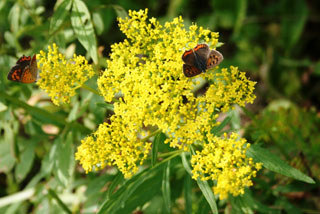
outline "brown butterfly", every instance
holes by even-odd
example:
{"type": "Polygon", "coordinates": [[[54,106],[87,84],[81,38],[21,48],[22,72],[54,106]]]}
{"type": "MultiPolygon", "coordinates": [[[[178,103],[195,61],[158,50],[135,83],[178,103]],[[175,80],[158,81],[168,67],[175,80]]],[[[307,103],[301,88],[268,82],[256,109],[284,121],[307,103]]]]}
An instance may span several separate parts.
{"type": "Polygon", "coordinates": [[[192,77],[197,75],[203,72],[204,73],[208,69],[210,69],[216,66],[221,63],[223,59],[223,55],[219,52],[215,50],[210,50],[209,46],[206,44],[198,44],[194,49],[186,50],[182,56],[182,60],[186,63],[184,64],[183,65],[183,71],[185,76],[188,77],[192,77]]]}
{"type": "Polygon", "coordinates": [[[34,83],[37,79],[38,74],[37,71],[37,66],[36,55],[34,55],[31,59],[31,56],[24,56],[24,55],[18,59],[15,66],[13,66],[8,74],[8,80],[24,83],[34,83]]]}

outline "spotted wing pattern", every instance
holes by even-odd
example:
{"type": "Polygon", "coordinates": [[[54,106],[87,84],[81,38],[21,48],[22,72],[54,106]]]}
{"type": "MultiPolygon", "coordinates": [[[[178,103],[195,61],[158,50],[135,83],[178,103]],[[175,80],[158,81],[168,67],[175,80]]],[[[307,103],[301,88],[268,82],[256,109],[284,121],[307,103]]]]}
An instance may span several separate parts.
{"type": "Polygon", "coordinates": [[[201,71],[199,69],[194,66],[188,65],[189,64],[184,64],[183,67],[183,71],[185,76],[188,77],[192,77],[197,75],[201,73],[201,71]]]}
{"type": "Polygon", "coordinates": [[[210,69],[216,66],[221,63],[223,59],[223,55],[219,52],[215,50],[211,50],[210,54],[207,61],[207,69],[210,69]]]}
{"type": "Polygon", "coordinates": [[[36,81],[37,79],[37,67],[36,56],[35,54],[32,58],[32,60],[30,56],[24,56],[23,54],[23,56],[19,58],[15,66],[12,67],[8,75],[8,80],[24,83],[32,83],[36,81]]]}

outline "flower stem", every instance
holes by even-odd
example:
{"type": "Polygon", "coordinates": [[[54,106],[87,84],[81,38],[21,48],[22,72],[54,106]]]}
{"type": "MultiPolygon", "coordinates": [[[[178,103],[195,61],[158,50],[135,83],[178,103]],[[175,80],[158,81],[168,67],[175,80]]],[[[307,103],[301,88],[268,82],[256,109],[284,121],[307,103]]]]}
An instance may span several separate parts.
{"type": "Polygon", "coordinates": [[[90,91],[95,94],[100,95],[100,93],[96,90],[84,84],[82,84],[81,87],[90,91]]]}

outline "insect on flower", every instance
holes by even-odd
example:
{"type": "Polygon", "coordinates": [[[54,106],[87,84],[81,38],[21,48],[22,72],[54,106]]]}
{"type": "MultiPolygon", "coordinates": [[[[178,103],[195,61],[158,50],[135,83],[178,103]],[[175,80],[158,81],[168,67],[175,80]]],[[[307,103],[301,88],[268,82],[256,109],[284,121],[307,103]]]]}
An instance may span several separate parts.
{"type": "Polygon", "coordinates": [[[183,71],[185,76],[188,77],[192,77],[197,75],[203,72],[204,73],[208,69],[210,69],[216,66],[221,63],[223,59],[223,55],[219,52],[215,50],[210,50],[209,46],[206,44],[198,44],[194,49],[186,50],[182,56],[182,60],[186,63],[184,64],[183,65],[183,71]]]}

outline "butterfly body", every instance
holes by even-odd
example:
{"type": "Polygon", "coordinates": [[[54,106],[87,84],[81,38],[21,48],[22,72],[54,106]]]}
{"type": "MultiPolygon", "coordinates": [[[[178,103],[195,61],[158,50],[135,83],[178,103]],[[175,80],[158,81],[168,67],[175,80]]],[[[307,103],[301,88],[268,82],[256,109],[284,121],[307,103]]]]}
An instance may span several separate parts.
{"type": "Polygon", "coordinates": [[[223,57],[221,53],[215,50],[210,50],[209,46],[206,44],[198,44],[194,49],[186,50],[182,56],[182,60],[186,63],[183,66],[183,71],[186,77],[192,77],[197,75],[203,72],[204,73],[208,69],[210,69],[220,64],[223,59],[223,57]]]}
{"type": "Polygon", "coordinates": [[[34,55],[31,59],[31,56],[24,56],[24,55],[18,59],[15,66],[13,66],[8,74],[8,80],[24,83],[34,83],[37,79],[37,74],[38,76],[37,70],[37,66],[36,55],[34,55]]]}

